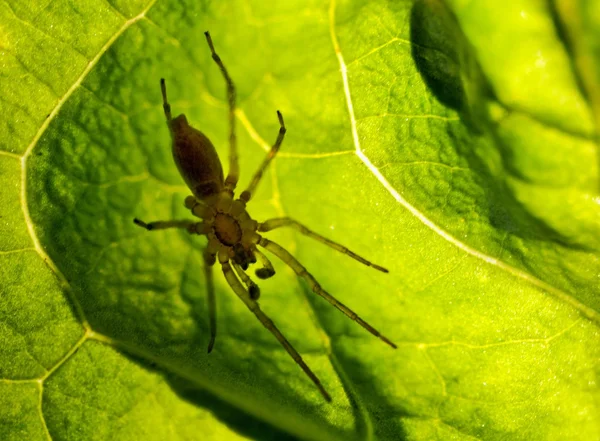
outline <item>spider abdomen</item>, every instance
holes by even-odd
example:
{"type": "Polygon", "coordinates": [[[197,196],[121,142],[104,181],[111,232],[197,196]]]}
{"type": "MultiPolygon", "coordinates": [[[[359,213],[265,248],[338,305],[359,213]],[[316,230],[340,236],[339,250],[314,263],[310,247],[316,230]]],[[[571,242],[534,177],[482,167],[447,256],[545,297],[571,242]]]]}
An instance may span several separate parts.
{"type": "Polygon", "coordinates": [[[213,226],[215,235],[223,245],[232,246],[240,242],[242,238],[242,229],[237,220],[228,214],[223,213],[219,213],[215,215],[213,226]]]}
{"type": "Polygon", "coordinates": [[[189,188],[198,199],[203,200],[220,192],[223,188],[224,182],[222,166],[216,151],[212,143],[203,133],[189,125],[184,115],[180,115],[171,121],[171,127],[173,138],[173,144],[172,148],[174,160],[181,174],[189,188]]]}

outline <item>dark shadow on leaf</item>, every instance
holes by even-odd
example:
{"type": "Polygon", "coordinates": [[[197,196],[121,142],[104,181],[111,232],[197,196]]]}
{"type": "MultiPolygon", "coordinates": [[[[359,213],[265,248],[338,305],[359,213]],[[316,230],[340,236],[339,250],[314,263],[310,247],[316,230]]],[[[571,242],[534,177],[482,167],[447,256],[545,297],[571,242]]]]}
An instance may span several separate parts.
{"type": "Polygon", "coordinates": [[[412,7],[410,21],[410,31],[412,56],[423,79],[429,88],[441,103],[459,112],[462,120],[468,128],[476,133],[481,133],[485,124],[485,114],[483,96],[493,94],[482,73],[475,56],[454,15],[441,0],[417,0],[412,7]]]}
{"type": "MultiPolygon", "coordinates": [[[[542,219],[536,216],[517,199],[513,191],[509,186],[507,176],[520,178],[513,166],[513,150],[498,135],[492,124],[490,122],[488,130],[501,159],[504,171],[502,174],[494,174],[480,152],[473,151],[465,152],[464,146],[472,146],[473,142],[467,138],[466,133],[458,128],[448,128],[448,135],[459,152],[469,162],[469,168],[473,173],[473,180],[476,185],[485,191],[485,200],[481,200],[482,208],[487,208],[487,220],[491,226],[498,230],[504,231],[508,235],[524,239],[555,244],[568,248],[582,250],[587,249],[585,245],[574,242],[549,225],[542,219]]],[[[527,265],[526,260],[522,260],[523,265],[527,265]]]]}
{"type": "MultiPolygon", "coordinates": [[[[573,36],[569,34],[567,22],[562,18],[556,0],[550,0],[548,3],[548,9],[559,39],[571,56],[569,58],[571,71],[581,93],[586,99],[589,104],[592,100],[590,97],[581,73],[576,64],[576,49],[573,40],[573,36]]],[[[576,12],[581,13],[581,10],[576,12]]]]}
{"type": "Polygon", "coordinates": [[[251,416],[246,414],[238,408],[230,405],[205,391],[202,390],[190,382],[178,377],[172,376],[166,376],[167,379],[174,392],[181,398],[197,406],[207,409],[218,419],[228,426],[232,430],[248,438],[259,441],[295,441],[299,439],[251,416]]]}
{"type": "MultiPolygon", "coordinates": [[[[589,80],[587,85],[584,78],[585,74],[582,71],[582,67],[577,65],[576,59],[579,57],[586,57],[581,48],[574,43],[577,38],[582,39],[585,34],[585,29],[580,29],[579,22],[585,13],[584,7],[580,4],[575,3],[573,10],[569,15],[566,10],[561,12],[558,0],[549,0],[549,9],[558,37],[570,55],[569,58],[571,70],[576,81],[579,89],[592,109],[594,109],[594,93],[593,89],[597,87],[592,75],[588,74],[589,80]]],[[[596,154],[598,169],[600,169],[600,128],[597,122],[596,133],[596,154]]],[[[600,175],[598,178],[598,190],[600,193],[600,175]]],[[[596,72],[600,75],[600,69],[596,72]]],[[[596,114],[600,109],[596,108],[596,114]]],[[[600,121],[597,115],[596,121],[600,121]]]]}
{"type": "MultiPolygon", "coordinates": [[[[162,375],[175,393],[182,399],[193,405],[209,412],[231,430],[247,438],[258,441],[298,441],[299,439],[260,420],[227,403],[199,387],[186,379],[164,371],[157,365],[122,351],[122,354],[145,369],[162,375]]],[[[198,432],[198,439],[203,439],[203,432],[201,427],[198,432]]]]}
{"type": "MultiPolygon", "coordinates": [[[[374,439],[404,441],[408,439],[404,426],[405,419],[422,418],[422,416],[413,414],[407,407],[403,407],[403,403],[397,400],[391,401],[386,393],[381,393],[371,384],[373,377],[373,372],[369,371],[357,358],[361,358],[359,353],[352,356],[345,354],[334,354],[338,359],[339,365],[344,366],[344,377],[349,379],[354,384],[353,391],[347,391],[347,395],[353,407],[357,424],[356,430],[360,433],[368,433],[369,429],[374,432],[374,439]],[[358,400],[362,401],[360,405],[364,407],[367,415],[363,416],[356,402],[358,400]],[[365,426],[364,418],[369,418],[371,429],[365,426]]],[[[305,288],[306,295],[315,297],[309,289],[305,288]]],[[[376,339],[372,344],[381,344],[376,339]]]]}
{"type": "Polygon", "coordinates": [[[457,111],[468,132],[449,124],[446,132],[458,154],[467,161],[475,184],[486,192],[485,199],[478,201],[487,212],[488,221],[494,228],[504,231],[508,235],[530,240],[555,243],[573,249],[584,249],[585,245],[576,243],[553,228],[544,220],[535,215],[517,199],[508,183],[507,177],[522,179],[513,165],[512,146],[506,144],[497,133],[497,122],[492,121],[488,109],[488,103],[498,99],[478,63],[476,53],[463,32],[454,14],[442,0],[417,0],[413,5],[411,12],[410,30],[413,58],[421,76],[431,92],[442,104],[457,111]],[[500,172],[491,170],[488,156],[494,156],[489,148],[495,148],[499,154],[504,169],[500,172]],[[493,141],[493,146],[485,146],[486,138],[493,141]]]}
{"type": "MultiPolygon", "coordinates": [[[[407,441],[408,437],[403,423],[406,419],[423,417],[412,413],[397,400],[391,401],[386,393],[379,390],[374,383],[374,373],[365,367],[361,359],[361,354],[336,351],[334,343],[330,358],[351,405],[355,423],[354,430],[358,439],[407,441]]],[[[318,308],[317,304],[324,302],[303,281],[298,280],[308,304],[312,305],[312,309],[316,312],[318,308]]],[[[385,346],[385,351],[394,351],[379,340],[361,329],[372,341],[373,345],[380,345],[385,346]]],[[[352,325],[361,328],[356,322],[352,325]]],[[[327,332],[326,326],[322,331],[327,332]]],[[[345,316],[342,320],[349,320],[345,316]]],[[[333,343],[335,339],[330,336],[333,343]]]]}

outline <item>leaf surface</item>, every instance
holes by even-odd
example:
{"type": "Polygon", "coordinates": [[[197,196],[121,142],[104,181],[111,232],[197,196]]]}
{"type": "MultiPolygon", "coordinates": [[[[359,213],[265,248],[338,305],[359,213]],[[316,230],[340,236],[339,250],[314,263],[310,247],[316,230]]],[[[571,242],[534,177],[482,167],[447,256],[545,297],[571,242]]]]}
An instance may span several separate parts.
{"type": "Polygon", "coordinates": [[[600,11],[591,1],[542,3],[531,0],[503,3],[467,0],[287,2],[187,2],[183,1],[98,2],[4,3],[0,6],[1,111],[0,132],[0,281],[0,433],[3,439],[133,439],[496,440],[588,440],[600,437],[600,291],[600,213],[598,59],[600,11]],[[239,108],[236,114],[243,191],[278,132],[275,110],[282,110],[288,130],[281,152],[264,177],[248,210],[258,221],[288,215],[390,270],[389,275],[377,272],[293,232],[277,230],[267,235],[294,254],[328,291],[395,342],[398,350],[387,347],[312,293],[283,263],[272,259],[278,275],[261,283],[261,306],[302,355],[334,398],[327,405],[309,380],[227,286],[215,265],[219,331],[214,351],[207,356],[208,325],[201,252],[205,240],[176,231],[146,232],[131,222],[190,217],[182,203],[188,192],[172,161],[157,80],[164,76],[174,114],[182,113],[214,142],[227,170],[227,112],[224,82],[205,45],[203,30],[208,30],[237,87],[239,108]]]}

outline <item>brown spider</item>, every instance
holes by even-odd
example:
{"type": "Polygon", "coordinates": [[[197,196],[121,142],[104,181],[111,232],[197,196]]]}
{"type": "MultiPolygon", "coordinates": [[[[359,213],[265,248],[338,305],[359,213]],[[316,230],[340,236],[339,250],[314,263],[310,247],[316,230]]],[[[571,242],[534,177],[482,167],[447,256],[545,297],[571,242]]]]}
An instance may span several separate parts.
{"type": "Polygon", "coordinates": [[[161,88],[164,111],[173,142],[173,156],[180,173],[193,194],[185,199],[185,206],[202,221],[184,220],[158,221],[147,223],[135,218],[134,223],[148,230],[175,228],[185,229],[191,234],[206,235],[209,241],[204,251],[205,272],[207,283],[210,330],[209,354],[214,346],[216,334],[216,311],[212,269],[217,257],[229,286],[279,342],[314,383],[328,402],[332,400],[318,378],[306,364],[299,354],[260,308],[258,301],[260,289],[245,272],[259,258],[263,266],[254,273],[261,279],[267,279],[276,274],[272,264],[257,246],[261,246],[276,256],[293,269],[295,273],[306,281],[312,290],[372,334],[396,349],[396,345],[363,320],[354,312],[325,291],[300,262],[281,246],[261,236],[258,232],[266,232],[281,227],[291,227],[308,236],[375,269],[386,273],[389,271],[359,256],[343,246],[327,239],[288,217],[271,219],[258,224],[246,211],[246,205],[250,200],[265,170],[280,148],[286,131],[282,114],[277,111],[280,127],[277,139],[246,190],[242,192],[239,198],[234,200],[234,191],[238,180],[239,172],[235,130],[235,109],[236,93],[234,85],[224,65],[215,51],[209,32],[204,32],[214,60],[218,66],[227,84],[230,133],[229,174],[224,178],[221,164],[215,149],[209,139],[202,133],[188,124],[186,117],[182,114],[173,119],[167,98],[165,81],[161,78],[161,88]]]}

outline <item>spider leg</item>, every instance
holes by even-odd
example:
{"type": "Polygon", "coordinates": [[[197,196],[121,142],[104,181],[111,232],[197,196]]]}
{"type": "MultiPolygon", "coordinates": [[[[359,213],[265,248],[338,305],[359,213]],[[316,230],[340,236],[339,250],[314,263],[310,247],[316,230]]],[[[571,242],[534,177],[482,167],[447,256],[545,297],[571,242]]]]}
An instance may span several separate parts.
{"type": "Polygon", "coordinates": [[[313,382],[327,401],[331,403],[331,398],[317,377],[305,363],[300,355],[280,332],[273,322],[260,308],[258,303],[250,297],[250,295],[237,278],[231,266],[227,260],[223,262],[220,257],[223,272],[228,283],[235,293],[255,315],[262,324],[266,328],[273,334],[288,353],[302,369],[305,373],[313,382]]]}
{"type": "Polygon", "coordinates": [[[218,66],[227,84],[227,89],[229,109],[229,118],[230,132],[229,139],[230,147],[229,158],[230,166],[228,174],[225,180],[225,188],[232,191],[235,189],[239,176],[239,167],[237,149],[237,140],[235,132],[235,118],[236,96],[236,91],[233,82],[220,57],[216,52],[208,30],[205,34],[207,42],[211,51],[212,57],[218,66]]]}
{"type": "Polygon", "coordinates": [[[351,251],[348,248],[330,240],[314,232],[298,222],[288,217],[281,218],[274,218],[258,224],[258,231],[265,232],[282,227],[291,227],[297,230],[301,233],[318,241],[364,264],[382,272],[386,273],[390,272],[387,269],[373,263],[351,251]]]}
{"type": "Polygon", "coordinates": [[[166,90],[166,86],[164,78],[161,78],[160,82],[163,101],[163,107],[166,118],[170,129],[171,129],[171,125],[170,123],[172,119],[170,104],[168,103],[166,90]]]}
{"type": "Polygon", "coordinates": [[[243,270],[237,263],[233,263],[233,267],[238,276],[246,286],[251,299],[258,300],[260,296],[260,290],[257,284],[253,281],[251,279],[243,270]]]}
{"type": "Polygon", "coordinates": [[[255,273],[259,278],[263,279],[267,279],[271,277],[276,273],[269,259],[261,252],[256,247],[253,251],[255,255],[257,255],[261,261],[263,268],[256,269],[255,273]]]}
{"type": "Polygon", "coordinates": [[[214,290],[213,275],[213,270],[212,268],[216,260],[215,254],[211,254],[206,248],[204,251],[204,268],[207,290],[207,298],[209,317],[210,335],[210,339],[208,347],[208,354],[212,351],[215,342],[216,334],[216,302],[214,290]]]}
{"type": "Polygon", "coordinates": [[[280,126],[279,132],[276,140],[259,168],[256,172],[250,184],[246,190],[241,193],[240,197],[244,202],[248,202],[251,198],[264,172],[272,160],[276,155],[283,141],[286,129],[281,112],[278,109],[277,114],[279,120],[280,126]]]}
{"type": "Polygon", "coordinates": [[[353,311],[323,289],[313,276],[309,273],[303,265],[285,249],[279,245],[261,236],[258,244],[265,248],[279,258],[296,272],[297,276],[306,280],[313,292],[322,297],[348,317],[355,321],[365,329],[375,336],[379,338],[387,344],[394,348],[398,348],[395,344],[362,319],[353,311]]]}
{"type": "Polygon", "coordinates": [[[168,229],[175,228],[181,229],[185,229],[191,234],[202,234],[201,231],[203,230],[204,224],[201,222],[196,222],[189,220],[180,220],[158,221],[151,222],[147,223],[141,220],[134,218],[133,222],[137,225],[149,231],[168,229]]]}

